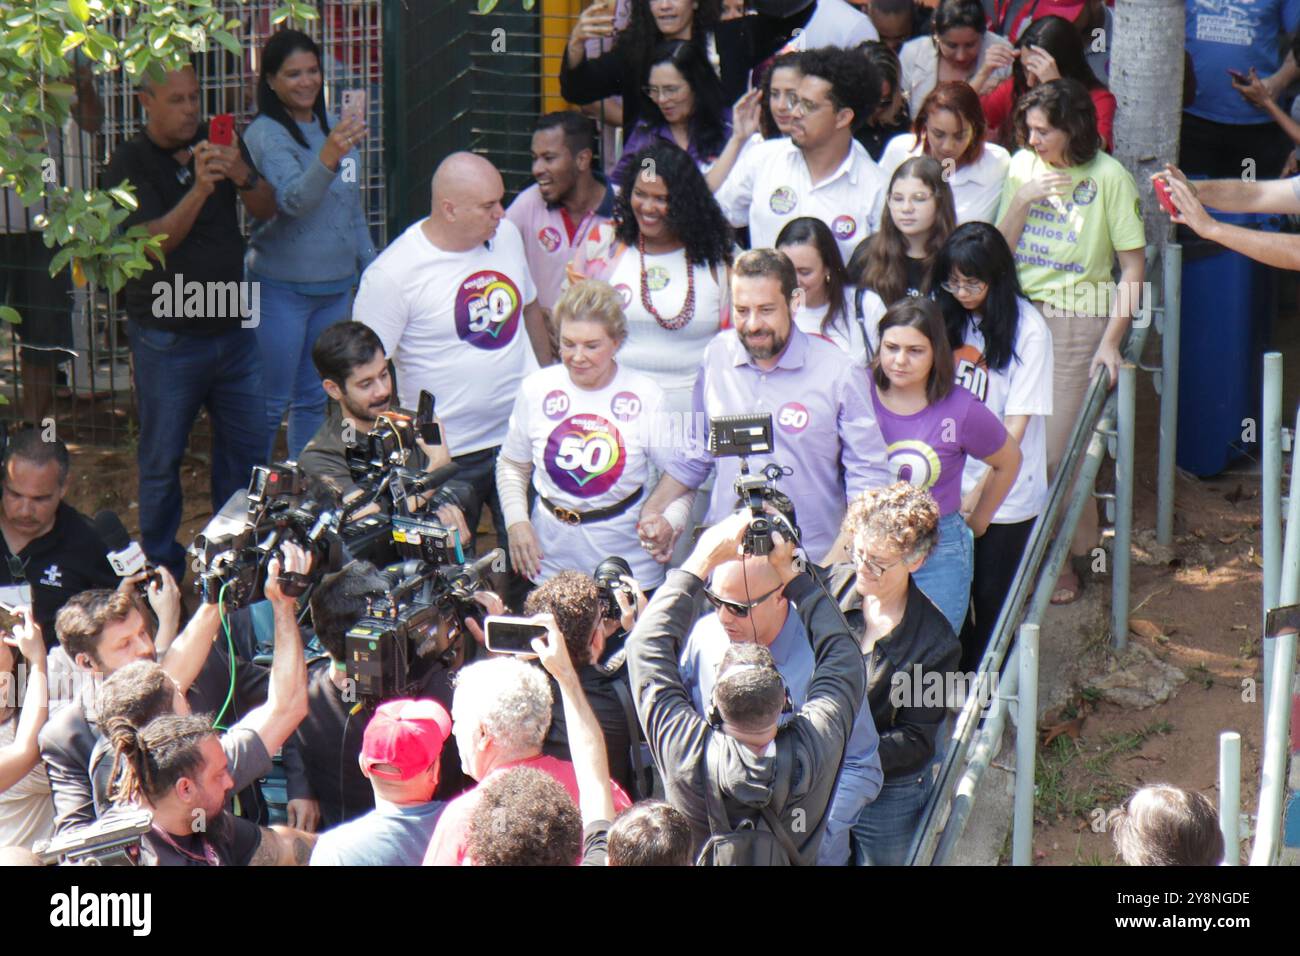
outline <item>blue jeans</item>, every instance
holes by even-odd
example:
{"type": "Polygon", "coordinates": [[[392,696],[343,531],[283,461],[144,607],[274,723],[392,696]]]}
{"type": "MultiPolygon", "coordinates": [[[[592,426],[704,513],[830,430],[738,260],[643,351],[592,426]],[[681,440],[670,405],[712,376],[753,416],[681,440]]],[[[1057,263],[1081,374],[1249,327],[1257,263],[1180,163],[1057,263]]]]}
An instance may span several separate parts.
{"type": "Polygon", "coordinates": [[[931,773],[927,767],[927,771],[895,781],[886,781],[873,802],[864,808],[852,830],[856,864],[860,866],[900,866],[905,863],[906,855],[920,820],[930,786],[931,773]]]}
{"type": "Polygon", "coordinates": [[[327,295],[305,295],[260,281],[260,320],[254,330],[262,364],[268,372],[264,379],[267,431],[266,459],[270,460],[285,408],[289,409],[288,456],[295,460],[325,420],[326,397],[311,357],[311,350],[317,338],[328,327],[346,318],[351,292],[344,292],[327,295]]]}
{"type": "Polygon", "coordinates": [[[184,572],[184,548],[175,540],[182,516],[182,497],[179,470],[192,425],[201,407],[208,409],[212,430],[211,496],[214,513],[237,490],[247,487],[252,467],[264,461],[266,417],[260,356],[251,331],[242,328],[217,336],[191,335],[146,328],[131,320],[129,326],[140,431],[138,447],[139,487],[139,514],[143,549],[153,562],[165,565],[180,580],[184,572]]]}
{"type": "Polygon", "coordinates": [[[974,535],[958,511],[941,518],[939,522],[939,540],[919,570],[913,574],[917,584],[936,607],[948,620],[957,635],[961,632],[969,603],[974,567],[974,535]]]}

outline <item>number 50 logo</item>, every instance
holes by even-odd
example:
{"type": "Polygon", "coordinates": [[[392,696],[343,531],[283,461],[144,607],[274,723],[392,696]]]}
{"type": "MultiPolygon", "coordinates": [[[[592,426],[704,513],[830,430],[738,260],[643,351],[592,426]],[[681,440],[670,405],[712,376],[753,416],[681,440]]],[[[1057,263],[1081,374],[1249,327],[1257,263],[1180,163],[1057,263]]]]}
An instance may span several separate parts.
{"type": "Polygon", "coordinates": [[[777,425],[784,431],[796,434],[801,432],[808,426],[810,415],[806,407],[797,402],[789,402],[781,407],[778,412],[776,418],[777,425]]]}

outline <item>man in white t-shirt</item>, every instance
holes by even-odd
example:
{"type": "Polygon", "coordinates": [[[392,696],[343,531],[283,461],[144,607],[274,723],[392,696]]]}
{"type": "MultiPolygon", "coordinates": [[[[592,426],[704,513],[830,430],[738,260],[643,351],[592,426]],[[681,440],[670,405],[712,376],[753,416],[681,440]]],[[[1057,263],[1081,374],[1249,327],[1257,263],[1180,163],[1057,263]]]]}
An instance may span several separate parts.
{"type": "Polygon", "coordinates": [[[804,216],[819,218],[831,228],[846,262],[858,244],[877,227],[888,180],[853,135],[854,128],[867,120],[879,101],[882,82],[874,69],[859,52],[835,48],[812,49],[799,56],[800,81],[792,137],[763,141],[745,150],[715,196],[732,226],[749,226],[752,249],[773,247],[780,230],[787,221],[804,216]]]}
{"type": "MultiPolygon", "coordinates": [[[[483,157],[461,151],[444,159],[433,176],[431,214],[410,227],[375,260],[362,276],[352,316],[375,331],[396,366],[400,405],[414,409],[421,388],[433,393],[448,445],[457,452],[458,477],[471,483],[482,502],[490,503],[500,538],[505,538],[494,481],[496,455],[505,435],[513,401],[524,376],[553,358],[519,229],[504,219],[504,184],[496,168],[483,157]]],[[[477,526],[479,514],[467,515],[471,529],[477,526]]]]}

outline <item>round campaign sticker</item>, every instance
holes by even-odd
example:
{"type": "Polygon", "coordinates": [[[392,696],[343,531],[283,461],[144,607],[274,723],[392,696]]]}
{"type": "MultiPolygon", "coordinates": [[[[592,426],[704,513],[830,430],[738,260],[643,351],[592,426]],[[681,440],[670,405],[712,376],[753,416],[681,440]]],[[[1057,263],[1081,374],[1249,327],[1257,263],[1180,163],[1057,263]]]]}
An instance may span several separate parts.
{"type": "Polygon", "coordinates": [[[635,392],[625,391],[619,391],[611,400],[610,406],[612,414],[621,421],[627,422],[636,418],[641,413],[642,403],[640,398],[635,392]]]}
{"type": "Polygon", "coordinates": [[[938,456],[927,443],[917,440],[904,440],[889,445],[887,450],[890,470],[895,480],[906,481],[914,486],[927,489],[933,486],[940,476],[941,466],[938,456]]]}
{"type": "Polygon", "coordinates": [[[493,270],[482,270],[468,277],[457,292],[454,309],[456,330],[461,340],[480,349],[493,350],[504,348],[512,342],[518,327],[521,310],[520,296],[514,281],[493,270]]]}
{"type": "Polygon", "coordinates": [[[801,433],[808,425],[810,418],[809,412],[805,406],[797,402],[788,402],[779,409],[776,418],[776,424],[784,431],[791,434],[801,433]]]}
{"type": "Polygon", "coordinates": [[[1086,178],[1075,186],[1072,195],[1073,202],[1078,205],[1088,205],[1094,200],[1097,194],[1098,190],[1097,184],[1090,178],[1086,178]]]}
{"type": "Polygon", "coordinates": [[[548,252],[555,252],[559,247],[561,243],[561,237],[559,232],[553,227],[548,226],[539,231],[538,236],[538,240],[541,246],[548,252]]]}
{"type": "Polygon", "coordinates": [[[620,434],[615,425],[599,415],[575,415],[559,423],[548,437],[544,458],[547,474],[561,491],[584,498],[594,498],[606,492],[618,482],[623,473],[626,462],[625,448],[620,434]]]}
{"type": "Polygon", "coordinates": [[[552,420],[557,420],[566,414],[570,406],[570,399],[565,391],[558,389],[549,392],[545,397],[542,404],[543,413],[552,420]]]}
{"type": "Polygon", "coordinates": [[[670,282],[670,277],[668,271],[662,267],[658,266],[652,266],[646,270],[646,277],[645,281],[647,289],[652,292],[657,292],[666,288],[670,282]]]}
{"type": "Polygon", "coordinates": [[[774,190],[769,201],[769,205],[772,212],[783,215],[794,209],[797,203],[797,197],[793,189],[785,185],[774,190]]]}
{"type": "Polygon", "coordinates": [[[623,283],[618,283],[614,288],[621,298],[623,307],[628,308],[632,302],[632,292],[629,286],[623,283]]]}
{"type": "Polygon", "coordinates": [[[846,215],[842,215],[835,218],[832,223],[832,230],[836,239],[841,241],[851,239],[856,232],[856,221],[852,216],[846,215]]]}

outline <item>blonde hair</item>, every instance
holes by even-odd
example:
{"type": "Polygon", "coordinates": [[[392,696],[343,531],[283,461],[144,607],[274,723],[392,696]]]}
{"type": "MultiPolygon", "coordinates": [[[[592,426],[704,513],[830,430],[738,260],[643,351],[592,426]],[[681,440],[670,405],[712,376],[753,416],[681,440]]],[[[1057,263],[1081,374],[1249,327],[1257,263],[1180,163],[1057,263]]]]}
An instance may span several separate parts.
{"type": "Polygon", "coordinates": [[[854,538],[861,534],[894,547],[909,563],[927,556],[937,542],[940,507],[928,491],[902,480],[886,487],[867,491],[850,503],[843,524],[843,532],[854,538]]]}
{"type": "Polygon", "coordinates": [[[620,295],[607,283],[601,280],[587,279],[572,284],[562,295],[552,310],[552,323],[557,337],[564,321],[587,321],[599,323],[614,342],[620,346],[627,338],[627,324],[620,295]]]}

